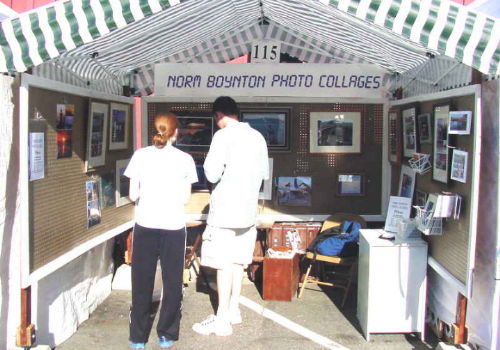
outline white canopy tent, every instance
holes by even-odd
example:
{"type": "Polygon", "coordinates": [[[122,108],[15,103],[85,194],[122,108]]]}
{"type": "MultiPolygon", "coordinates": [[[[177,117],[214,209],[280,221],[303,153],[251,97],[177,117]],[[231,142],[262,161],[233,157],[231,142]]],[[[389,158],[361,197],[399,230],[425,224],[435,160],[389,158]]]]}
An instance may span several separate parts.
{"type": "Polygon", "coordinates": [[[144,95],[154,92],[153,65],[159,62],[224,62],[250,52],[252,42],[264,39],[278,40],[282,46],[281,51],[306,62],[343,63],[374,63],[399,79],[398,86],[408,86],[410,82],[418,81],[427,87],[428,92],[467,84],[470,80],[470,66],[488,75],[498,75],[500,28],[499,21],[446,0],[405,1],[387,0],[189,0],[127,0],[68,0],[54,3],[3,21],[0,36],[0,72],[22,72],[32,68],[33,74],[80,86],[88,86],[107,92],[120,93],[122,85],[131,85],[136,93],[144,95]]]}

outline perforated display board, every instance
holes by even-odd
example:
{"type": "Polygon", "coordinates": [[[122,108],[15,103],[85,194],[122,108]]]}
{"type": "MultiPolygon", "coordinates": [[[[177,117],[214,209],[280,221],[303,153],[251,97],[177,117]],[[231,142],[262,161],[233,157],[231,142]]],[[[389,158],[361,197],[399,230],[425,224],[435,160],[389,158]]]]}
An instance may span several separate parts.
{"type": "MultiPolygon", "coordinates": [[[[30,132],[45,132],[45,177],[39,180],[31,181],[29,185],[30,199],[30,268],[31,272],[41,267],[74,248],[99,235],[133,219],[133,205],[129,204],[121,207],[110,206],[101,210],[101,222],[87,229],[87,201],[85,183],[90,180],[97,179],[104,174],[114,174],[116,160],[130,158],[133,152],[133,143],[129,141],[128,149],[110,151],[106,143],[106,164],[90,172],[85,172],[87,125],[90,98],[65,93],[30,87],[29,97],[30,132]],[[61,127],[56,105],[74,105],[73,125],[62,128],[71,129],[71,152],[58,148],[58,131],[61,127]]],[[[132,141],[132,130],[130,126],[128,139],[132,141]]],[[[108,105],[111,101],[98,100],[108,105]]],[[[129,115],[131,119],[132,108],[130,106],[129,115]]]]}
{"type": "MultiPolygon", "coordinates": [[[[372,214],[376,215],[381,213],[382,164],[383,106],[378,104],[303,104],[295,103],[291,104],[279,103],[239,103],[240,110],[276,109],[281,110],[290,109],[290,136],[289,150],[270,151],[269,155],[274,160],[273,177],[311,177],[312,185],[311,205],[305,206],[294,206],[280,205],[276,200],[276,186],[273,186],[273,200],[264,200],[264,206],[259,213],[266,214],[331,214],[337,212],[351,212],[359,214],[372,214]],[[361,116],[361,153],[350,154],[346,153],[311,153],[309,149],[310,125],[309,120],[311,112],[359,112],[361,116]],[[366,182],[366,190],[363,196],[342,197],[336,194],[336,175],[349,173],[364,174],[366,182]]],[[[180,116],[185,112],[211,112],[211,103],[168,103],[150,102],[147,107],[148,119],[148,139],[149,145],[153,132],[153,118],[159,112],[171,110],[180,116]]],[[[193,214],[208,213],[209,193],[194,193],[187,208],[188,212],[193,214]]],[[[204,153],[194,154],[202,165],[204,153]]]]}

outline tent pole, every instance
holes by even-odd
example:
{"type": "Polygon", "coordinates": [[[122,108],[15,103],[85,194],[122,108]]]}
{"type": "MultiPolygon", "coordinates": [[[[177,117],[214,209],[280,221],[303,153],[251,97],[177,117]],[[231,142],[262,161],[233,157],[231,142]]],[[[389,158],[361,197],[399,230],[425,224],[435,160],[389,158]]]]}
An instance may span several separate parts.
{"type": "Polygon", "coordinates": [[[35,326],[31,322],[31,287],[29,286],[26,288],[21,288],[21,325],[17,328],[16,339],[16,346],[28,348],[32,346],[36,339],[35,332],[35,326]]]}

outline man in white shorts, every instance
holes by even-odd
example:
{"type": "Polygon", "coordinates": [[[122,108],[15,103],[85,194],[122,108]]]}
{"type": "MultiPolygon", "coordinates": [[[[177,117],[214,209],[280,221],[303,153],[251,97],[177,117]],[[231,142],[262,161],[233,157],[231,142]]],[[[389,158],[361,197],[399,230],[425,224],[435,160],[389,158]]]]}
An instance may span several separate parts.
{"type": "Polygon", "coordinates": [[[246,123],[239,122],[238,117],[239,111],[236,103],[231,97],[223,96],[215,100],[213,106],[214,117],[220,130],[215,133],[204,164],[206,178],[215,185],[211,195],[207,226],[203,236],[201,264],[217,270],[217,288],[219,303],[216,315],[211,315],[203,321],[192,326],[193,330],[204,335],[215,334],[221,336],[232,335],[232,324],[242,323],[239,308],[239,299],[244,268],[252,262],[253,253],[257,232],[255,226],[258,202],[258,196],[263,180],[268,179],[268,155],[266,142],[262,135],[246,123]]]}

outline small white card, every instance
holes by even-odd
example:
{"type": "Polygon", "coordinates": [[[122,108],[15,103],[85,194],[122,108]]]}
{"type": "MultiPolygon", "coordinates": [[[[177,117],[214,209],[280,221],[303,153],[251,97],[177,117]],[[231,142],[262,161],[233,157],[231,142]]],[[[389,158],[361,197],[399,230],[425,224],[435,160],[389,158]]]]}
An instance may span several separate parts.
{"type": "Polygon", "coordinates": [[[384,230],[388,232],[394,233],[398,233],[398,228],[399,222],[403,219],[409,219],[411,211],[411,206],[412,198],[392,196],[390,198],[386,220],[384,230]]]}

